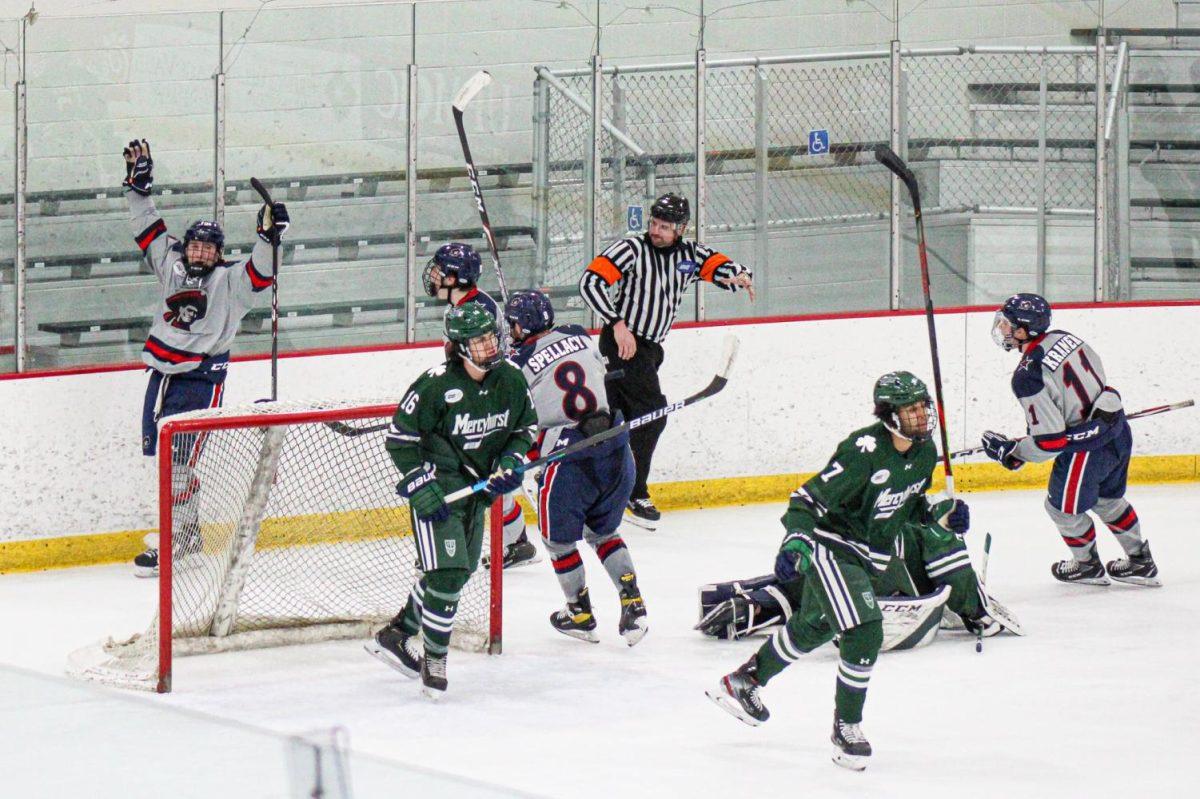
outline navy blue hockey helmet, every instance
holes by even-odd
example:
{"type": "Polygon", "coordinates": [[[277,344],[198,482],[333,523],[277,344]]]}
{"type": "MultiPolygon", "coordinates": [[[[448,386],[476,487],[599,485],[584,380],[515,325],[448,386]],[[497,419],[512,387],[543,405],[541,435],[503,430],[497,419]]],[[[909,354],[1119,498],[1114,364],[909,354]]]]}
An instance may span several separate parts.
{"type": "Polygon", "coordinates": [[[505,308],[505,318],[510,325],[519,325],[525,336],[538,334],[552,327],[554,323],[554,312],[551,301],[543,292],[536,290],[522,290],[511,294],[505,308]]]}
{"type": "Polygon", "coordinates": [[[1049,330],[1051,321],[1051,308],[1046,299],[1036,293],[1018,293],[1009,297],[995,315],[992,332],[993,338],[999,346],[1006,350],[1011,350],[1017,347],[1018,343],[1011,335],[1011,330],[1007,335],[998,327],[1001,320],[1007,321],[1012,330],[1024,329],[1028,337],[1032,338],[1043,334],[1049,330]]]}
{"type": "Polygon", "coordinates": [[[187,245],[193,241],[214,244],[217,250],[216,262],[220,262],[223,256],[225,241],[225,235],[220,225],[215,221],[208,221],[202,220],[193,223],[187,230],[184,235],[182,244],[184,253],[184,266],[189,275],[193,277],[201,277],[212,271],[216,264],[209,265],[189,263],[186,256],[187,245]]]}
{"type": "Polygon", "coordinates": [[[427,263],[423,276],[423,283],[429,296],[436,297],[443,287],[432,279],[435,268],[443,278],[448,276],[454,278],[456,287],[463,288],[475,285],[480,277],[482,266],[480,256],[471,246],[463,243],[454,242],[441,246],[427,263]]]}

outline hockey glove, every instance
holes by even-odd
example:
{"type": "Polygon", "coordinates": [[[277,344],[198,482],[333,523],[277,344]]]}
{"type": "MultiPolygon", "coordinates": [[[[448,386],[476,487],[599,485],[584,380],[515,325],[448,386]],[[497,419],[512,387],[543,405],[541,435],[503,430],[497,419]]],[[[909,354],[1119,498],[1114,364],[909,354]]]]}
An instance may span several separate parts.
{"type": "Polygon", "coordinates": [[[144,139],[131,141],[127,147],[122,150],[126,163],[126,177],[122,184],[143,196],[150,196],[153,184],[153,163],[148,142],[144,139]]]}
{"type": "Polygon", "coordinates": [[[434,524],[443,522],[450,517],[450,510],[445,501],[445,493],[436,480],[436,467],[429,464],[424,464],[404,475],[397,487],[397,493],[408,500],[415,516],[419,521],[434,524]]]}
{"type": "Polygon", "coordinates": [[[272,233],[282,239],[283,233],[287,230],[290,224],[290,218],[285,204],[281,202],[276,202],[269,206],[265,204],[260,208],[257,218],[257,235],[265,242],[272,243],[272,233]]]}
{"type": "Polygon", "coordinates": [[[935,495],[927,495],[926,499],[929,505],[928,515],[930,520],[945,530],[961,535],[968,531],[970,523],[969,507],[965,502],[950,497],[944,493],[939,493],[935,495]]]}
{"type": "Polygon", "coordinates": [[[522,482],[522,472],[516,470],[524,463],[518,455],[509,455],[501,456],[496,470],[490,475],[484,492],[492,499],[502,496],[518,489],[522,482]]]}
{"type": "Polygon", "coordinates": [[[797,579],[802,571],[811,563],[813,553],[810,545],[798,536],[790,534],[785,540],[777,555],[774,569],[775,575],[780,582],[787,582],[797,579]]]}
{"type": "Polygon", "coordinates": [[[982,436],[981,445],[988,456],[1010,470],[1017,470],[1025,463],[1012,454],[1018,442],[1001,434],[990,431],[986,431],[982,436]]]}

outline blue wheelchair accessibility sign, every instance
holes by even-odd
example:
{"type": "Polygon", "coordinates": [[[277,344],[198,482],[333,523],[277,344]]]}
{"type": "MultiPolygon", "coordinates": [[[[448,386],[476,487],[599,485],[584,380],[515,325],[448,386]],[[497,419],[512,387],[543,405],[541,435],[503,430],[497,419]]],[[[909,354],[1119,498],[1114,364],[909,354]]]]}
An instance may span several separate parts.
{"type": "Polygon", "coordinates": [[[644,231],[644,209],[642,205],[629,205],[627,208],[627,231],[631,233],[639,233],[644,231]]]}
{"type": "Polygon", "coordinates": [[[822,129],[820,130],[810,130],[808,136],[808,155],[823,155],[829,153],[829,134],[828,130],[822,129]]]}

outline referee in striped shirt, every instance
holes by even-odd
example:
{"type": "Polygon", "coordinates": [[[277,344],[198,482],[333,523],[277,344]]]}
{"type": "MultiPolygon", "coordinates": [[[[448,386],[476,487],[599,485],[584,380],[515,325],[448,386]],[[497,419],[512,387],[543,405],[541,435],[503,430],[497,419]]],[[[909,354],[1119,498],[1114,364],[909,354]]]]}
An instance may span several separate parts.
{"type": "MultiPolygon", "coordinates": [[[[666,338],[687,288],[698,280],[706,280],[732,292],[746,288],[753,302],[752,272],[726,256],[684,236],[691,215],[687,199],[670,192],[657,199],[651,208],[649,231],[641,237],[622,239],[612,244],[591,262],[578,284],[584,301],[604,320],[599,345],[610,371],[621,370],[624,376],[606,382],[610,403],[630,420],[667,404],[657,376],[664,356],[661,342],[666,338]],[[610,296],[610,289],[616,287],[615,303],[610,296]]],[[[663,418],[630,432],[630,442],[636,465],[636,479],[628,507],[630,521],[651,530],[662,516],[649,497],[647,482],[654,450],[667,421],[663,418]]]]}

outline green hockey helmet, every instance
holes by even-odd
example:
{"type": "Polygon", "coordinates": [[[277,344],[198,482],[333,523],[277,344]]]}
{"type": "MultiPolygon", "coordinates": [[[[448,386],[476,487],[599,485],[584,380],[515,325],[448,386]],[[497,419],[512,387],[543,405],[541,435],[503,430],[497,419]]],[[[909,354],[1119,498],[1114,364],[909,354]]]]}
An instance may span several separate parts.
{"type": "Polygon", "coordinates": [[[936,427],[936,418],[930,393],[925,383],[909,371],[896,371],[884,374],[876,381],[873,392],[875,414],[891,432],[904,438],[916,442],[930,438],[936,427]]]}
{"type": "Polygon", "coordinates": [[[495,319],[480,303],[470,302],[464,305],[448,308],[444,320],[444,334],[453,353],[469,361],[478,368],[485,371],[492,369],[503,360],[495,319]]]}

